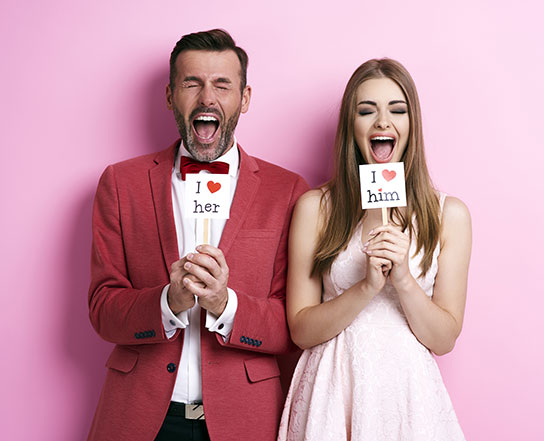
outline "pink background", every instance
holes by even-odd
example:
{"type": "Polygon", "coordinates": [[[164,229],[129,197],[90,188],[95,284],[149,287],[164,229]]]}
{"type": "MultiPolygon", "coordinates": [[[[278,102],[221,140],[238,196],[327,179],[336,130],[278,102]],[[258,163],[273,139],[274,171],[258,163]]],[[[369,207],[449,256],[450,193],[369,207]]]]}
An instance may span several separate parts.
{"type": "Polygon", "coordinates": [[[91,204],[98,177],[107,164],[164,148],[176,137],[176,128],[164,102],[169,52],[182,33],[224,26],[250,54],[249,82],[253,87],[253,100],[237,131],[238,139],[251,153],[301,173],[313,186],[327,179],[340,95],[353,69],[370,57],[390,56],[404,63],[418,84],[422,104],[429,163],[435,183],[441,189],[464,200],[473,214],[474,242],[465,326],[454,352],[438,359],[467,440],[543,440],[542,420],[544,387],[542,342],[544,298],[542,185],[544,94],[543,10],[538,1],[397,1],[377,2],[255,1],[161,2],[52,0],[48,1],[3,0],[0,13],[1,53],[1,187],[2,274],[1,315],[3,334],[0,423],[1,439],[70,441],[85,439],[105,373],[104,362],[111,348],[92,331],[87,317],[86,294],[88,284],[91,204]]]}

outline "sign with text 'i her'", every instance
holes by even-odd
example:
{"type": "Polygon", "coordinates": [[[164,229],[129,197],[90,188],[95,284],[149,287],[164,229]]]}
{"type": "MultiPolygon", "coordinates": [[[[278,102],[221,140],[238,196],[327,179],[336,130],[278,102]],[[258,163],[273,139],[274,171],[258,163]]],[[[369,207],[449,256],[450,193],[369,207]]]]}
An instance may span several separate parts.
{"type": "Polygon", "coordinates": [[[381,208],[406,206],[406,195],[404,169],[404,165],[401,161],[394,163],[375,164],[359,165],[360,174],[361,196],[363,209],[381,208]]]}
{"type": "Polygon", "coordinates": [[[229,174],[216,174],[200,173],[198,174],[187,174],[185,182],[184,203],[184,215],[191,218],[210,219],[228,219],[230,212],[230,184],[231,180],[229,174]]]}

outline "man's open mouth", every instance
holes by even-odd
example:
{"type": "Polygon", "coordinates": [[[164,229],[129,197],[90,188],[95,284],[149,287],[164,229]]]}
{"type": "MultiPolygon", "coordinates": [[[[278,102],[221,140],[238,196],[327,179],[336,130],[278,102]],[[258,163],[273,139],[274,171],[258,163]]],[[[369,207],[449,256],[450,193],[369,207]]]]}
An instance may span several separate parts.
{"type": "Polygon", "coordinates": [[[200,142],[205,142],[209,143],[213,141],[215,137],[218,132],[219,125],[219,121],[217,117],[213,115],[207,114],[199,114],[194,118],[192,122],[193,130],[200,142]]]}
{"type": "Polygon", "coordinates": [[[389,162],[391,160],[396,142],[395,138],[390,136],[376,135],[370,137],[371,153],[376,162],[381,163],[389,162]]]}

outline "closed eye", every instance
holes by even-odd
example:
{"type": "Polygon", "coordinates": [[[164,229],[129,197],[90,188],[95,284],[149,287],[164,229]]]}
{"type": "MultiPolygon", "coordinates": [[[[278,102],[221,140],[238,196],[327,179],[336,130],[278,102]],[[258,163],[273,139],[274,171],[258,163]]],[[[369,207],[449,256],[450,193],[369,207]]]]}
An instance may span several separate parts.
{"type": "Polygon", "coordinates": [[[232,87],[232,83],[229,78],[224,78],[220,77],[222,78],[217,78],[214,82],[215,87],[220,90],[228,90],[232,87]]]}
{"type": "Polygon", "coordinates": [[[189,88],[195,88],[200,86],[200,84],[199,83],[191,82],[183,82],[181,85],[181,87],[188,89],[189,88]]]}

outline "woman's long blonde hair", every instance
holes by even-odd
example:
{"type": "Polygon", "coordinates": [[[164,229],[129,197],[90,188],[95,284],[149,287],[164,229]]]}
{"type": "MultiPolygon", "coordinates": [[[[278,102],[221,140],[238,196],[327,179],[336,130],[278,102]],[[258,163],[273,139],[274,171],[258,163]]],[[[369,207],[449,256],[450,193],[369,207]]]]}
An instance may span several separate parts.
{"type": "Polygon", "coordinates": [[[421,271],[423,276],[431,266],[433,252],[439,240],[440,228],[440,207],[437,194],[431,182],[425,159],[420,106],[414,82],[407,70],[399,62],[387,58],[370,60],[361,65],[354,73],[347,84],[342,100],[335,142],[335,167],[332,179],[322,186],[321,208],[328,214],[328,222],[323,226],[318,242],[314,259],[313,274],[322,275],[329,270],[335,258],[346,246],[363,215],[360,190],[358,165],[366,163],[356,143],[354,136],[354,126],[357,89],[365,80],[377,78],[389,78],[399,85],[407,100],[410,125],[408,143],[401,159],[404,163],[406,182],[407,204],[405,215],[398,208],[393,208],[391,218],[398,221],[401,228],[408,231],[411,237],[416,233],[416,255],[422,248],[425,252],[421,262],[421,271]]]}

